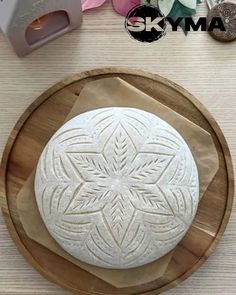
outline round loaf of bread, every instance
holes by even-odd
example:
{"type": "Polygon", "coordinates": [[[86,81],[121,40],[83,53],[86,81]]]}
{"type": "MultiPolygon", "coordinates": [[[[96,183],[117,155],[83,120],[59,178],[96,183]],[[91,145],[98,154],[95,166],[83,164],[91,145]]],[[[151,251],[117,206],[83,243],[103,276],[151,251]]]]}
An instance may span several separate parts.
{"type": "Polygon", "coordinates": [[[43,220],[49,232],[62,248],[76,258],[84,262],[104,268],[124,269],[137,267],[152,262],[168,253],[176,246],[185,235],[192,223],[196,213],[199,201],[199,182],[197,168],[190,149],[180,134],[170,125],[155,115],[144,111],[132,108],[104,108],[88,112],[75,117],[60,128],[46,146],[40,158],[37,168],[35,182],[35,191],[38,207],[43,220]]]}

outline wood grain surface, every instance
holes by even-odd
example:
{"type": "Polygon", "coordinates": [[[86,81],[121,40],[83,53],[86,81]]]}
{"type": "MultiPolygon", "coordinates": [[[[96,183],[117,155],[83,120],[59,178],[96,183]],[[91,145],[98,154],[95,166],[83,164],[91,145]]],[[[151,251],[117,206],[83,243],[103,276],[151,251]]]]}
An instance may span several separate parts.
{"type": "MultiPolygon", "coordinates": [[[[123,27],[123,19],[114,14],[108,2],[103,8],[86,14],[82,28],[55,41],[24,59],[19,59],[13,54],[1,34],[0,39],[0,112],[1,152],[7,139],[7,138],[17,119],[28,105],[44,90],[67,75],[96,67],[100,67],[116,65],[122,66],[137,67],[163,75],[182,85],[195,95],[211,112],[218,121],[228,140],[234,161],[236,157],[236,142],[235,131],[236,124],[235,113],[236,103],[235,99],[236,83],[236,59],[235,55],[236,43],[228,44],[221,44],[213,40],[204,32],[190,33],[187,39],[181,32],[175,33],[170,32],[165,38],[152,45],[146,45],[138,43],[129,38],[123,27]]],[[[236,258],[236,235],[235,231],[236,221],[236,208],[234,208],[230,223],[217,251],[203,267],[192,277],[179,287],[166,294],[235,294],[236,280],[235,262],[236,258]]],[[[10,238],[0,214],[0,294],[68,294],[49,283],[28,265],[18,252],[10,238]]],[[[206,15],[206,10],[205,4],[200,4],[198,11],[198,15],[206,15]]]]}
{"type": "Polygon", "coordinates": [[[174,83],[159,76],[140,71],[114,67],[110,68],[87,71],[70,77],[52,87],[35,100],[31,106],[23,113],[13,130],[10,136],[3,154],[0,177],[1,206],[11,235],[19,250],[30,263],[47,279],[79,295],[91,295],[96,294],[105,295],[158,294],[176,286],[196,271],[214,251],[225,230],[231,211],[234,192],[232,163],[227,144],[222,133],[214,120],[202,104],[184,89],[174,83]],[[190,229],[184,238],[175,249],[171,260],[166,270],[162,276],[152,282],[131,287],[115,288],[64,259],[35,242],[28,237],[21,222],[17,206],[18,194],[37,164],[40,155],[46,144],[53,134],[60,128],[75,102],[81,90],[90,81],[108,77],[119,77],[163,104],[182,115],[211,134],[216,148],[219,160],[219,168],[213,180],[206,190],[198,208],[197,214],[190,229]]]}

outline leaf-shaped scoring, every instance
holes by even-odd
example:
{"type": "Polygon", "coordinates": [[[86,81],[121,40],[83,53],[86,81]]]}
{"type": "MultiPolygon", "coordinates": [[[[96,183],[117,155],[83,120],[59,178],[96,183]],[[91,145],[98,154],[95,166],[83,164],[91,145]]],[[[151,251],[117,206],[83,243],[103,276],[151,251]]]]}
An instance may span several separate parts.
{"type": "Polygon", "coordinates": [[[82,177],[85,180],[96,182],[96,180],[102,180],[106,179],[109,175],[109,172],[107,163],[103,156],[100,154],[92,153],[94,154],[74,153],[67,156],[70,160],[71,164],[74,168],[82,177]]]}
{"type": "Polygon", "coordinates": [[[120,174],[120,172],[127,168],[133,159],[136,153],[135,147],[128,134],[124,128],[123,126],[119,125],[114,132],[110,138],[104,150],[104,155],[107,161],[111,166],[113,174],[120,174]]]}
{"type": "Polygon", "coordinates": [[[110,232],[117,244],[117,245],[121,245],[124,239],[128,229],[134,218],[133,214],[135,210],[131,205],[130,201],[128,197],[118,193],[116,194],[112,194],[112,198],[111,198],[109,203],[105,206],[104,211],[105,220],[107,221],[107,226],[109,230],[110,228],[110,232]]]}
{"type": "Polygon", "coordinates": [[[128,172],[128,176],[132,182],[136,182],[138,181],[150,183],[154,183],[157,181],[167,168],[173,158],[173,156],[172,155],[168,155],[156,154],[155,153],[151,154],[140,153],[135,159],[130,168],[128,172]]]}
{"type": "Polygon", "coordinates": [[[103,210],[102,209],[105,205],[109,196],[109,191],[108,191],[101,185],[95,185],[95,183],[86,183],[80,187],[75,191],[66,208],[64,212],[67,215],[77,215],[85,213],[88,214],[96,212],[103,210]]]}
{"type": "Polygon", "coordinates": [[[147,186],[142,186],[140,184],[134,185],[130,189],[131,197],[133,206],[137,209],[144,212],[155,213],[156,215],[160,214],[161,215],[172,216],[173,214],[164,197],[160,192],[156,186],[155,188],[153,184],[150,188],[145,187],[147,186]]]}

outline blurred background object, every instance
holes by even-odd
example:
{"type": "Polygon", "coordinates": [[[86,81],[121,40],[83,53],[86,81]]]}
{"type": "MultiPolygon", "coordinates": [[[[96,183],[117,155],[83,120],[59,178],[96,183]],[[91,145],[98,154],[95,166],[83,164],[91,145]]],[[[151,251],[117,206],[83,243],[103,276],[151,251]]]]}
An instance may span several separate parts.
{"type": "Polygon", "coordinates": [[[27,54],[48,42],[73,29],[81,25],[82,17],[82,9],[80,0],[52,0],[48,1],[44,0],[10,0],[12,1],[2,0],[0,3],[0,27],[2,31],[6,36],[17,54],[17,55],[22,56],[27,54]]]}

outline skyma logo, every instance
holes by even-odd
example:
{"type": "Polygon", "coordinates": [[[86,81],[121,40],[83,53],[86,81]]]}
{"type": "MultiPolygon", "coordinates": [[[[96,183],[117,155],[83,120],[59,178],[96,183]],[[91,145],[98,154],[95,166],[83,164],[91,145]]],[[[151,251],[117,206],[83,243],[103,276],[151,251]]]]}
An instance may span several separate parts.
{"type": "Polygon", "coordinates": [[[144,6],[138,6],[132,9],[127,16],[125,24],[127,30],[132,37],[137,40],[143,42],[152,42],[157,40],[164,36],[166,30],[167,22],[163,14],[156,7],[143,5],[144,6]]]}
{"type": "Polygon", "coordinates": [[[152,42],[157,40],[164,36],[166,33],[167,22],[171,25],[173,31],[177,31],[180,23],[184,20],[185,26],[185,31],[211,31],[215,30],[226,31],[223,21],[220,17],[212,18],[209,24],[206,17],[200,17],[196,22],[191,18],[178,18],[175,22],[172,18],[166,17],[162,14],[158,8],[151,6],[142,5],[136,7],[130,11],[126,18],[125,26],[130,35],[135,39],[142,42],[152,42]]]}

